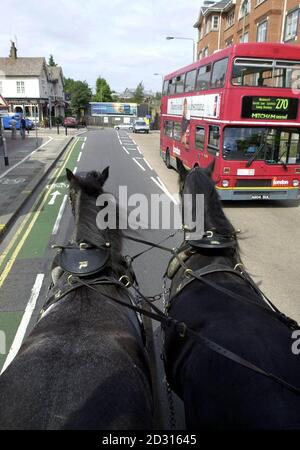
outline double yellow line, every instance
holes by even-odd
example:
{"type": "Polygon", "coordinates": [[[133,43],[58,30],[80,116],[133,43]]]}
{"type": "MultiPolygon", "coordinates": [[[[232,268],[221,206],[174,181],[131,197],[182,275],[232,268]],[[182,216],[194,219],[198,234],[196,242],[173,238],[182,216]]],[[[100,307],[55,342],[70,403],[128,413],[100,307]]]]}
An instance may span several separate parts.
{"type": "MultiPolygon", "coordinates": [[[[14,237],[10,242],[0,257],[0,269],[3,264],[7,256],[23,231],[28,222],[33,210],[39,205],[39,209],[34,214],[32,219],[29,224],[29,225],[9,260],[0,276],[0,288],[1,288],[11,269],[30,232],[42,210],[42,208],[47,201],[51,191],[51,187],[46,194],[46,196],[43,190],[34,204],[31,209],[26,215],[17,232],[14,237]],[[39,204],[43,196],[44,197],[40,205],[39,204]]],[[[57,169],[58,172],[52,184],[55,184],[60,176],[66,165],[78,140],[78,137],[74,142],[69,151],[62,167],[57,169]]]]}

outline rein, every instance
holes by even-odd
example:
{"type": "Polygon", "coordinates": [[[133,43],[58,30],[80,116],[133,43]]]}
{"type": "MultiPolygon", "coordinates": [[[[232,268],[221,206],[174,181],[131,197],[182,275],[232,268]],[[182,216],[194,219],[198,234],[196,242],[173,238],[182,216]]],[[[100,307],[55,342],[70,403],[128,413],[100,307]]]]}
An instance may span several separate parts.
{"type": "MultiPolygon", "coordinates": [[[[189,337],[199,344],[204,345],[214,352],[232,361],[241,366],[267,377],[283,387],[300,396],[300,389],[273,374],[268,372],[211,340],[187,327],[185,323],[177,320],[166,314],[158,308],[135,286],[127,275],[122,275],[119,279],[107,277],[100,277],[86,280],[69,272],[68,277],[68,283],[70,287],[62,292],[59,291],[44,305],[49,307],[56,303],[61,299],[71,292],[81,287],[85,287],[99,294],[99,292],[96,286],[105,285],[114,285],[125,290],[128,297],[132,303],[128,303],[102,292],[103,296],[112,301],[136,312],[159,322],[165,327],[172,326],[181,338],[189,337]],[[128,289],[131,286],[137,294],[147,303],[154,312],[149,311],[139,307],[134,304],[135,300],[128,289]]],[[[203,282],[208,285],[232,297],[243,298],[234,293],[214,283],[205,280],[202,275],[195,273],[192,269],[188,268],[178,255],[178,250],[165,247],[160,244],[156,244],[149,241],[128,236],[123,236],[127,239],[167,251],[172,254],[178,259],[180,265],[185,271],[185,275],[203,282]]],[[[229,272],[234,273],[248,282],[260,295],[264,296],[257,286],[253,283],[251,279],[246,278],[243,272],[238,272],[234,269],[228,269],[229,272]]],[[[224,268],[211,270],[207,273],[224,272],[224,268]]],[[[295,326],[296,322],[289,318],[290,324],[295,326]]],[[[136,258],[132,257],[130,264],[136,258]]],[[[141,254],[140,252],[136,257],[141,254]]]]}

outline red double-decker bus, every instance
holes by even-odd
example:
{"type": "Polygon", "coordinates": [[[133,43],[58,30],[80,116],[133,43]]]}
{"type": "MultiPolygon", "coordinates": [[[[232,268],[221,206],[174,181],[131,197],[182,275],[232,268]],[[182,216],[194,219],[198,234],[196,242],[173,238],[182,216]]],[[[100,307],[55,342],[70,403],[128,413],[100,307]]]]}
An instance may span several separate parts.
{"type": "Polygon", "coordinates": [[[300,47],[295,45],[260,43],[247,43],[234,45],[219,51],[212,55],[165,76],[161,106],[161,130],[160,145],[161,155],[168,167],[176,167],[176,157],[180,158],[187,169],[195,166],[206,167],[215,158],[214,178],[219,195],[224,200],[252,200],[256,199],[281,200],[296,199],[300,197],[299,185],[300,179],[300,115],[299,110],[300,88],[300,47]]]}

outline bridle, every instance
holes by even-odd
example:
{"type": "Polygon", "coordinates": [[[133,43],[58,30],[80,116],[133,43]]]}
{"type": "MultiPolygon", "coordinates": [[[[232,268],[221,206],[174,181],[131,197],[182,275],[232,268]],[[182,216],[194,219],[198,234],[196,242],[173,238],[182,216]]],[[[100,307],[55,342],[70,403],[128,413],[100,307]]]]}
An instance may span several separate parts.
{"type": "MultiPolygon", "coordinates": [[[[183,339],[189,337],[199,344],[204,345],[214,352],[238,364],[270,379],[300,396],[300,389],[271,373],[261,368],[199,333],[192,330],[183,322],[178,321],[155,306],[139,289],[132,279],[125,273],[118,278],[112,275],[101,274],[106,267],[107,257],[103,265],[99,259],[99,269],[90,274],[86,273],[82,274],[72,272],[69,267],[64,267],[64,276],[67,281],[67,288],[63,290],[59,289],[49,297],[43,309],[44,311],[54,305],[68,294],[80,288],[85,287],[99,294],[97,286],[110,285],[122,289],[130,300],[130,304],[106,293],[100,293],[108,299],[116,303],[161,323],[164,328],[173,327],[174,331],[183,339]],[[136,294],[150,306],[151,310],[147,310],[136,305],[135,299],[128,287],[132,287],[136,294]]],[[[157,243],[125,235],[126,239],[151,247],[126,261],[129,270],[134,259],[152,248],[157,248],[168,252],[172,254],[184,271],[184,275],[187,281],[176,294],[176,295],[192,281],[197,280],[239,301],[245,302],[245,298],[211,281],[207,280],[206,275],[214,273],[227,272],[234,274],[247,282],[265,300],[270,304],[273,310],[265,308],[257,303],[249,302],[274,315],[291,329],[299,328],[297,323],[283,314],[274,306],[254,283],[246,272],[242,270],[242,264],[238,263],[233,269],[219,265],[212,265],[195,271],[188,267],[179,255],[184,250],[195,252],[197,248],[214,248],[218,245],[223,245],[223,248],[233,247],[235,239],[233,235],[229,236],[216,235],[209,229],[198,242],[184,242],[177,248],[169,248],[157,243]]],[[[95,251],[96,247],[81,242],[82,251],[95,251]]],[[[74,249],[74,246],[56,246],[63,254],[64,249],[74,249]]],[[[101,250],[110,251],[110,245],[108,241],[101,250]]],[[[74,250],[78,251],[78,244],[74,250]]],[[[168,236],[164,241],[175,234],[168,236]]]]}

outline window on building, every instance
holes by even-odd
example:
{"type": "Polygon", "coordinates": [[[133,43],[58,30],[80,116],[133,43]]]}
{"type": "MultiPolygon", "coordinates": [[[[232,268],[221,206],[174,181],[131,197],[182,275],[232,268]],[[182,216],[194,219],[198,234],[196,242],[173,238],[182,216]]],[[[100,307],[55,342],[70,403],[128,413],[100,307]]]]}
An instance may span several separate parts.
{"type": "Polygon", "coordinates": [[[250,4],[250,0],[244,0],[241,2],[239,14],[239,19],[243,18],[244,17],[248,14],[250,13],[250,9],[251,5],[250,4]]]}
{"type": "Polygon", "coordinates": [[[19,94],[24,94],[25,92],[25,83],[22,81],[18,81],[16,82],[17,92],[19,94]]]}
{"type": "Polygon", "coordinates": [[[242,35],[241,34],[239,41],[240,39],[240,43],[247,43],[249,40],[249,33],[247,32],[245,33],[242,35]]]}
{"type": "Polygon", "coordinates": [[[195,90],[204,90],[209,89],[210,85],[211,67],[211,65],[207,65],[199,68],[196,82],[196,86],[195,90]]]}
{"type": "Polygon", "coordinates": [[[209,33],[211,29],[211,17],[210,17],[206,19],[205,30],[205,34],[209,33]]]}
{"type": "Polygon", "coordinates": [[[208,56],[208,50],[209,52],[208,47],[208,46],[204,48],[202,54],[203,59],[204,57],[208,56]]]}
{"type": "Polygon", "coordinates": [[[193,70],[186,73],[185,84],[184,90],[185,92],[189,92],[194,91],[195,87],[196,73],[196,69],[193,70]]]}
{"type": "Polygon", "coordinates": [[[235,14],[234,10],[230,12],[229,12],[226,17],[226,28],[228,28],[232,26],[234,24],[235,14]]]}
{"type": "Polygon", "coordinates": [[[267,21],[264,21],[259,24],[258,23],[257,30],[257,42],[266,42],[267,40],[267,21]]]}
{"type": "Polygon", "coordinates": [[[264,2],[266,0],[256,0],[256,6],[257,6],[264,2]]]}
{"type": "Polygon", "coordinates": [[[220,139],[220,137],[219,126],[218,126],[212,125],[214,126],[209,126],[208,145],[208,151],[214,155],[219,151],[220,139]]]}
{"type": "Polygon", "coordinates": [[[233,38],[229,38],[231,39],[226,40],[225,45],[226,47],[232,45],[233,43],[233,38]]]}
{"type": "Polygon", "coordinates": [[[284,37],[285,41],[290,40],[295,38],[297,34],[298,23],[299,13],[299,9],[297,9],[287,14],[286,18],[285,27],[285,33],[284,37]]]}
{"type": "Polygon", "coordinates": [[[224,59],[218,61],[214,63],[212,74],[211,83],[211,87],[214,88],[219,88],[224,86],[226,73],[227,70],[228,58],[224,58],[224,59]]]}
{"type": "Polygon", "coordinates": [[[196,126],[195,137],[195,148],[203,150],[204,149],[205,141],[205,130],[204,128],[200,126],[196,126]]]}
{"type": "Polygon", "coordinates": [[[213,15],[212,18],[212,30],[218,30],[219,26],[219,16],[217,15],[213,15]]]}

